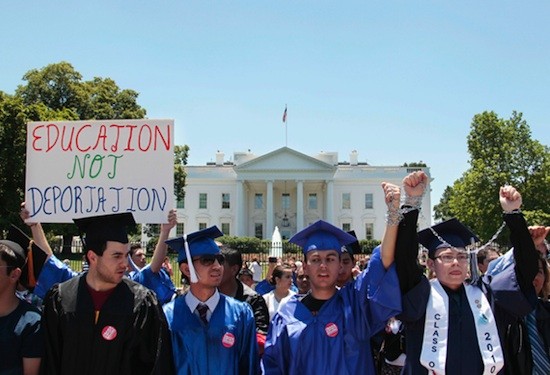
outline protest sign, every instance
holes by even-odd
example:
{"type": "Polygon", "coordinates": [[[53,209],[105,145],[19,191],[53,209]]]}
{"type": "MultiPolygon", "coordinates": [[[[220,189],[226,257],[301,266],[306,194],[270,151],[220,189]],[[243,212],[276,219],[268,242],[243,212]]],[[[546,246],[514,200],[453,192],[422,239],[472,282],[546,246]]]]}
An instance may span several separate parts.
{"type": "Polygon", "coordinates": [[[73,218],[128,212],[132,212],[138,223],[165,223],[169,209],[174,208],[174,156],[173,151],[174,127],[173,120],[105,120],[32,122],[27,125],[26,206],[30,213],[31,221],[60,223],[71,222],[73,218]]]}

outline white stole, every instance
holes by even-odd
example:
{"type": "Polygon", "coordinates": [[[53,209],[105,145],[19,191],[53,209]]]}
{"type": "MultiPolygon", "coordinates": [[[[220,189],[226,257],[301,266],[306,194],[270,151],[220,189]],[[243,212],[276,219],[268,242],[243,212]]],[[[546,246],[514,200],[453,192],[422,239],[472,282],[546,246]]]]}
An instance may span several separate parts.
{"type": "MultiPolygon", "coordinates": [[[[426,310],[426,314],[422,350],[420,358],[421,364],[429,370],[430,374],[439,375],[444,375],[447,355],[449,314],[449,304],[447,294],[437,279],[432,279],[431,283],[430,294],[426,310]]],[[[464,285],[466,294],[475,322],[477,339],[484,365],[483,375],[497,374],[504,365],[504,361],[496,324],[493,314],[487,299],[479,287],[464,285]]],[[[465,362],[472,359],[464,358],[465,362]]]]}

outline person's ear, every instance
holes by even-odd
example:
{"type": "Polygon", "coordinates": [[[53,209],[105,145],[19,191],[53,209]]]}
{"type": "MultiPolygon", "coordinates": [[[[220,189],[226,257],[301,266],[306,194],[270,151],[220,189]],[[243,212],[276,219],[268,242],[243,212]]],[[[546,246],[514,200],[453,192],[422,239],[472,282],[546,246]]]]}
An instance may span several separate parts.
{"type": "Polygon", "coordinates": [[[190,276],[189,265],[187,263],[183,262],[184,263],[181,263],[179,267],[181,272],[188,278],[190,278],[190,276]]]}
{"type": "Polygon", "coordinates": [[[17,283],[19,281],[22,271],[20,268],[14,268],[9,275],[9,278],[15,283],[17,283]]]}
{"type": "Polygon", "coordinates": [[[87,258],[90,263],[90,265],[93,264],[97,263],[98,256],[94,251],[90,250],[88,250],[86,254],[87,256],[87,258]]]}
{"type": "Polygon", "coordinates": [[[433,259],[429,258],[428,258],[426,262],[426,264],[430,271],[435,272],[435,263],[433,259]]]}

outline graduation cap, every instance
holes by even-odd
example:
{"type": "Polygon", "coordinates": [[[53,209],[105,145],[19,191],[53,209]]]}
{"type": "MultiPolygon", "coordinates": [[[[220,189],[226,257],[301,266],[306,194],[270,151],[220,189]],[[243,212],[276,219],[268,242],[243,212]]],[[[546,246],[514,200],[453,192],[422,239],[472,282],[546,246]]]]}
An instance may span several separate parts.
{"type": "Polygon", "coordinates": [[[344,246],[344,249],[341,250],[348,252],[353,259],[354,254],[359,254],[361,251],[361,247],[357,238],[356,234],[354,230],[353,230],[346,232],[351,235],[355,238],[355,241],[349,244],[344,246]]]}
{"type": "Polygon", "coordinates": [[[339,253],[341,253],[341,248],[357,240],[356,238],[337,227],[329,223],[322,220],[319,220],[294,235],[289,241],[290,242],[302,247],[303,253],[306,254],[310,251],[317,250],[335,250],[339,253]]]}
{"type": "Polygon", "coordinates": [[[437,249],[449,247],[461,248],[465,248],[473,242],[478,242],[479,240],[477,236],[467,227],[455,218],[442,222],[431,227],[418,232],[418,239],[421,244],[428,249],[429,257],[433,258],[437,249]],[[430,230],[432,229],[444,240],[443,242],[430,230]]]}
{"type": "Polygon", "coordinates": [[[73,219],[74,223],[78,226],[79,230],[85,234],[83,241],[87,249],[90,244],[95,244],[110,241],[120,242],[124,244],[128,243],[128,233],[127,228],[136,226],[134,218],[131,212],[125,212],[125,213],[96,216],[73,219]]]}
{"type": "Polygon", "coordinates": [[[48,257],[48,255],[38,246],[20,229],[11,223],[6,240],[1,240],[0,242],[13,250],[17,257],[20,265],[21,271],[20,281],[23,286],[31,291],[35,286],[41,270],[48,257]]]}
{"type": "Polygon", "coordinates": [[[178,252],[178,263],[184,262],[188,262],[190,270],[190,282],[195,283],[198,281],[194,267],[192,262],[187,261],[195,256],[210,255],[215,255],[220,253],[220,248],[213,239],[224,235],[223,234],[216,225],[211,227],[176,238],[164,241],[167,245],[178,252]]]}

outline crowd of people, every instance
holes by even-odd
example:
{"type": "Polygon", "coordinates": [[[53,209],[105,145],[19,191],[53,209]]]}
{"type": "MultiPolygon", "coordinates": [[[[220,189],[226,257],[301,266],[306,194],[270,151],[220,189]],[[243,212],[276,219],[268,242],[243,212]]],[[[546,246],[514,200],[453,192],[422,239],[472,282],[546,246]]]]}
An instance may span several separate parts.
{"type": "Polygon", "coordinates": [[[215,226],[174,238],[168,236],[177,223],[176,210],[170,210],[149,264],[143,247],[129,243],[128,232],[135,224],[131,213],[87,217],[74,220],[82,236],[86,269],[77,273],[53,254],[40,223],[30,221],[29,213],[22,205],[21,216],[32,233],[31,238],[14,226],[0,246],[0,375],[23,374],[410,374],[550,374],[550,274],[547,261],[549,226],[528,226],[521,211],[522,195],[512,186],[502,186],[498,194],[512,249],[503,254],[495,243],[481,244],[474,232],[454,218],[417,232],[421,202],[430,181],[420,170],[405,177],[401,186],[383,182],[382,187],[387,213],[383,242],[367,257],[359,255],[362,251],[354,232],[347,232],[321,219],[295,234],[289,241],[303,249],[303,261],[270,257],[266,266],[255,258],[247,265],[239,251],[216,241],[223,233],[215,226]],[[175,277],[167,257],[168,247],[177,252],[179,269],[188,286],[182,290],[175,287],[171,278],[175,277]]]}

